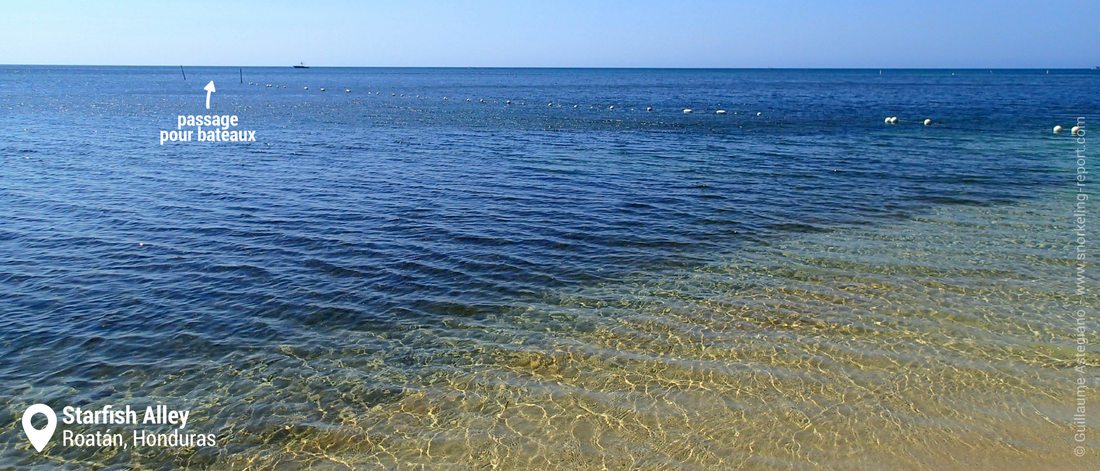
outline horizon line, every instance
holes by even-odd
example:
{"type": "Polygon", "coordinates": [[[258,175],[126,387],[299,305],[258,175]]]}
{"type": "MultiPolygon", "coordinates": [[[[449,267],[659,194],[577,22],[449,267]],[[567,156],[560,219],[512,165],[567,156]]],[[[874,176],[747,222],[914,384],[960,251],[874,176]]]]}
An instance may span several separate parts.
{"type": "MultiPolygon", "coordinates": [[[[306,68],[372,68],[383,69],[388,68],[425,69],[627,69],[636,69],[643,70],[654,69],[677,70],[1098,70],[1100,66],[1079,66],[1075,67],[1061,66],[1043,67],[1045,66],[989,67],[968,66],[962,67],[928,66],[897,66],[885,67],[863,66],[854,67],[850,66],[559,66],[537,65],[515,66],[466,66],[444,65],[307,65],[306,68]]],[[[214,68],[294,68],[297,64],[263,65],[215,65],[193,64],[108,64],[0,63],[0,67],[23,66],[46,67],[191,67],[214,68]]]]}

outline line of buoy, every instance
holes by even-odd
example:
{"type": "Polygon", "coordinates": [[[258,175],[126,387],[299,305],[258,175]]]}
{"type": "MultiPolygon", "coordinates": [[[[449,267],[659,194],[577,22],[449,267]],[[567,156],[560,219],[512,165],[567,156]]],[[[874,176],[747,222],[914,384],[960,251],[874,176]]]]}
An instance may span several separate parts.
{"type": "MultiPolygon", "coordinates": [[[[1077,125],[1070,128],[1071,135],[1076,136],[1080,136],[1084,135],[1084,126],[1077,125]]],[[[1060,134],[1065,129],[1060,125],[1055,125],[1053,128],[1053,134],[1060,134]]]]}
{"type": "MultiPolygon", "coordinates": [[[[899,122],[899,118],[896,116],[889,116],[884,118],[884,124],[895,125],[899,122]]],[[[932,126],[934,122],[931,118],[926,118],[921,122],[925,126],[932,126]]],[[[1060,127],[1056,127],[1055,133],[1060,132],[1060,127]]]]}
{"type": "MultiPolygon", "coordinates": [[[[268,83],[264,85],[269,88],[286,88],[286,85],[281,85],[268,83]]],[[[716,109],[714,114],[721,115],[725,115],[729,112],[724,109],[716,109]]],[[[551,101],[547,103],[546,107],[561,107],[562,105],[551,101]]],[[[683,108],[683,114],[691,114],[695,110],[691,108],[683,108]]],[[[399,94],[395,92],[391,92],[390,97],[405,97],[405,94],[399,94]]],[[[383,92],[377,92],[367,91],[368,95],[376,94],[381,96],[383,92]]],[[[646,106],[645,112],[651,112],[655,109],[651,106],[646,106]]],[[[512,100],[505,100],[504,105],[514,105],[512,100]]],[[[616,105],[609,105],[607,109],[613,111],[616,109],[616,105]]],[[[479,98],[477,103],[486,103],[485,98],[479,98]]],[[[324,86],[317,89],[322,92],[328,91],[324,86]]],[[[345,93],[351,93],[351,88],[344,88],[345,93]]],[[[307,91],[310,90],[310,86],[303,86],[303,90],[307,91]]],[[[441,98],[445,101],[449,100],[449,96],[445,96],[441,98]]],[[[472,102],[472,98],[466,98],[465,102],[472,102]]],[[[763,112],[757,112],[755,116],[762,116],[763,112]]],[[[250,85],[260,85],[259,83],[249,82],[250,85]]],[[[573,109],[579,108],[579,105],[574,104],[573,109]]],[[[630,108],[630,111],[635,111],[635,108],[630,108]]],[[[415,98],[422,98],[419,94],[415,98]]],[[[520,102],[522,106],[526,102],[520,102]]],[[[596,109],[596,106],[591,107],[596,109]]]]}
{"type": "MultiPolygon", "coordinates": [[[[1084,127],[1078,124],[1070,129],[1071,135],[1078,136],[1084,135],[1084,127]]],[[[884,118],[884,124],[893,125],[897,125],[900,119],[896,116],[888,116],[884,118]]],[[[1063,126],[1059,125],[1055,125],[1052,129],[1053,134],[1061,134],[1064,130],[1063,126]]],[[[935,123],[932,118],[926,118],[921,122],[925,126],[931,126],[935,123]]],[[[282,85],[267,83],[265,88],[286,88],[286,85],[282,85]]],[[[725,115],[729,112],[724,109],[715,109],[715,115],[725,115]]],[[[682,108],[682,114],[690,114],[694,113],[693,108],[682,108]]],[[[653,106],[646,106],[645,112],[653,112],[653,106]]],[[[505,100],[504,105],[513,105],[512,100],[505,100]]],[[[552,107],[556,104],[552,101],[547,103],[546,107],[552,107]]],[[[257,86],[261,83],[249,81],[248,84],[257,86]]],[[[485,98],[479,98],[478,103],[486,103],[485,98]]],[[[344,88],[345,93],[351,93],[351,88],[344,88]]],[[[615,105],[609,105],[608,110],[615,110],[615,105]]],[[[755,116],[762,116],[764,112],[756,112],[755,116]]],[[[303,90],[309,91],[310,86],[303,86],[303,90]]],[[[318,90],[325,93],[326,87],[322,87],[318,90]]],[[[448,95],[441,98],[445,101],[449,99],[448,95]]],[[[391,98],[399,95],[396,93],[391,93],[391,98]]],[[[465,102],[471,102],[471,98],[466,98],[465,102]]],[[[578,105],[574,104],[572,108],[577,109],[578,105]]],[[[374,93],[368,91],[367,94],[370,95],[374,93]]],[[[382,95],[381,90],[376,94],[382,95]]],[[[630,108],[631,112],[636,109],[630,108]]],[[[406,95],[402,94],[399,96],[403,97],[406,95]]],[[[420,94],[415,97],[420,98],[420,94]]]]}

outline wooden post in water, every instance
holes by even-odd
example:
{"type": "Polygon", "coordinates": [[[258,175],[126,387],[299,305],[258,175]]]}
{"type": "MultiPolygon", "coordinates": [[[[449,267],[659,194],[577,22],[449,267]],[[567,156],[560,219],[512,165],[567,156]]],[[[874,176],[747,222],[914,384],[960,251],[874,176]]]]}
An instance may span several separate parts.
{"type": "Polygon", "coordinates": [[[183,79],[186,80],[186,75],[184,71],[182,64],[180,67],[181,71],[182,76],[183,74],[183,79]]]}
{"type": "Polygon", "coordinates": [[[243,84],[243,68],[241,68],[239,69],[240,77],[240,83],[243,84]]]}

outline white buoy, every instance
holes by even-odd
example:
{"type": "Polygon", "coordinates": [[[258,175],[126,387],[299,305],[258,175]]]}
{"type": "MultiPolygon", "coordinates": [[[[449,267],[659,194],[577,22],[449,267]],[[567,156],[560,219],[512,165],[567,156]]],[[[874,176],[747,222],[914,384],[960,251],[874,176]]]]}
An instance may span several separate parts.
{"type": "Polygon", "coordinates": [[[1084,130],[1083,126],[1077,125],[1079,126],[1073,126],[1071,129],[1071,134],[1075,136],[1083,135],[1084,134],[1084,130]]]}
{"type": "Polygon", "coordinates": [[[507,105],[511,105],[512,103],[512,101],[510,100],[506,100],[505,104],[507,105]]]}
{"type": "Polygon", "coordinates": [[[553,102],[548,102],[547,105],[547,107],[551,107],[553,106],[553,102]]]}
{"type": "Polygon", "coordinates": [[[650,112],[654,109],[651,107],[647,107],[646,110],[648,112],[650,112]]]}
{"type": "Polygon", "coordinates": [[[615,108],[615,106],[614,105],[610,105],[609,108],[609,110],[614,110],[615,108]]]}
{"type": "Polygon", "coordinates": [[[763,113],[762,112],[758,112],[757,111],[756,116],[762,116],[763,113]]]}
{"type": "Polygon", "coordinates": [[[933,122],[932,119],[928,118],[927,118],[923,121],[923,125],[926,126],[931,126],[933,122]]]}
{"type": "Polygon", "coordinates": [[[884,124],[891,124],[891,116],[890,118],[889,116],[884,118],[884,124]]]}
{"type": "Polygon", "coordinates": [[[345,93],[349,93],[351,92],[350,88],[345,88],[345,93]]]}
{"type": "Polygon", "coordinates": [[[727,114],[727,111],[723,109],[717,109],[715,113],[719,115],[723,115],[727,114]]]}
{"type": "Polygon", "coordinates": [[[890,123],[888,124],[896,125],[898,122],[898,117],[894,116],[892,117],[890,117],[890,123]]]}
{"type": "Polygon", "coordinates": [[[322,92],[326,91],[326,88],[322,87],[319,90],[322,92]]]}
{"type": "Polygon", "coordinates": [[[1055,134],[1059,134],[1063,131],[1063,127],[1059,125],[1055,125],[1053,129],[1053,133],[1055,134]]]}
{"type": "Polygon", "coordinates": [[[309,90],[309,87],[308,86],[304,86],[303,89],[304,90],[309,90]]]}
{"type": "Polygon", "coordinates": [[[693,113],[693,110],[689,108],[684,108],[682,112],[685,114],[689,114],[693,113]]]}

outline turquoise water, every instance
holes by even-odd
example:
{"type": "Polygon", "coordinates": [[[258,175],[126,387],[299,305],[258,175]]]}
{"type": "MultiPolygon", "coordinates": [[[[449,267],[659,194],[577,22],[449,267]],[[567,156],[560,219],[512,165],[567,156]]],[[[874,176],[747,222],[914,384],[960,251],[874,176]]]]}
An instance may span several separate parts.
{"type": "Polygon", "coordinates": [[[0,311],[0,378],[10,387],[0,394],[0,462],[10,466],[174,465],[221,468],[469,467],[623,469],[836,467],[1079,469],[1097,456],[1072,457],[1073,304],[1095,312],[1096,299],[1073,296],[1071,233],[1073,139],[1049,131],[1097,108],[1100,73],[1062,71],[904,71],[437,69],[245,69],[189,68],[187,81],[173,68],[65,68],[0,66],[0,182],[0,311]],[[36,457],[20,433],[21,410],[35,402],[94,405],[167,402],[193,411],[195,427],[219,434],[218,448],[145,450],[49,448],[36,457]],[[203,83],[217,81],[211,112],[237,114],[260,142],[244,145],[158,144],[157,131],[174,127],[177,114],[203,113],[203,83]]]}

